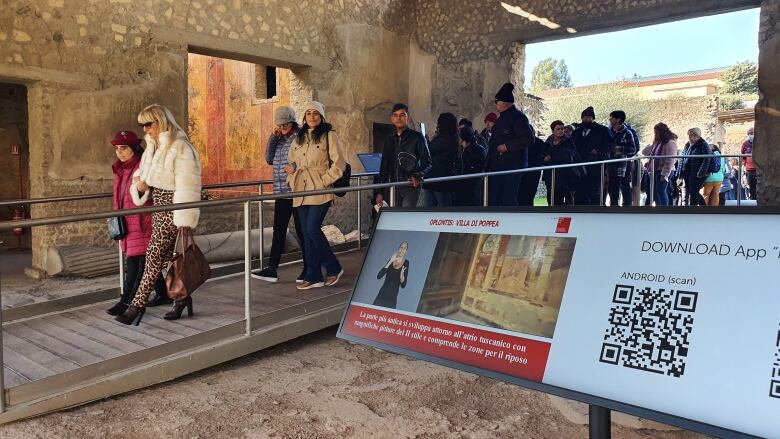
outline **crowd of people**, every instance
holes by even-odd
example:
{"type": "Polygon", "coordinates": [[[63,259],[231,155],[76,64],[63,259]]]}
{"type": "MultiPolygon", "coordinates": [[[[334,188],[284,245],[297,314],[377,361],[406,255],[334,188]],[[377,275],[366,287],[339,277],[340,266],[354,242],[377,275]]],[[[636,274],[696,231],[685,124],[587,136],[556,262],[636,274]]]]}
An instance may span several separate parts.
{"type": "MultiPolygon", "coordinates": [[[[627,122],[627,114],[619,109],[609,113],[609,126],[598,124],[593,106],[582,110],[580,122],[571,125],[557,119],[550,126],[551,133],[544,141],[528,118],[514,103],[514,85],[506,82],[495,96],[495,111],[486,115],[484,129],[478,133],[468,119],[457,119],[453,113],[443,113],[438,116],[435,134],[431,140],[409,127],[410,109],[404,104],[397,104],[392,108],[391,120],[396,132],[384,142],[381,165],[375,183],[409,182],[409,186],[396,189],[396,206],[407,207],[417,206],[421,196],[425,207],[448,206],[475,206],[483,204],[483,186],[479,179],[425,183],[426,179],[486,172],[507,171],[551,165],[575,165],[551,171],[530,171],[495,175],[488,178],[487,205],[492,206],[532,206],[541,180],[546,185],[548,204],[563,205],[595,205],[628,206],[634,204],[635,189],[638,183],[646,203],[658,206],[681,205],[723,205],[726,199],[735,199],[743,186],[737,179],[739,159],[723,159],[718,145],[705,141],[699,128],[692,128],[687,131],[688,140],[682,148],[678,148],[677,137],[664,122],[655,124],[653,141],[642,148],[638,134],[627,122]],[[649,158],[640,168],[640,160],[607,163],[602,174],[602,160],[637,158],[640,154],[649,158]],[[665,156],[684,156],[678,159],[665,156]]],[[[744,159],[745,198],[755,199],[756,171],[751,156],[744,159]]],[[[379,191],[373,201],[378,208],[387,203],[388,191],[379,191]]],[[[751,127],[741,153],[752,154],[753,131],[751,127]]]]}
{"type": "MultiPolygon", "coordinates": [[[[548,165],[575,165],[556,170],[554,181],[551,170],[489,175],[487,200],[489,206],[532,206],[541,180],[547,187],[548,203],[558,205],[632,205],[635,182],[641,182],[641,189],[656,206],[681,205],[713,206],[738,197],[756,199],[756,169],[751,156],[744,159],[744,182],[739,181],[739,159],[724,160],[717,145],[706,142],[699,128],[689,128],[684,148],[678,149],[678,138],[665,123],[655,124],[653,142],[641,149],[638,135],[626,121],[627,114],[620,110],[611,111],[608,126],[597,123],[593,107],[582,110],[580,123],[568,125],[558,119],[550,125],[551,134],[543,141],[524,113],[514,105],[514,85],[505,83],[495,96],[495,111],[485,115],[483,131],[476,131],[471,121],[446,112],[437,117],[436,132],[431,140],[410,126],[410,108],[401,102],[393,106],[389,117],[395,132],[383,141],[381,165],[375,183],[407,182],[395,190],[395,206],[416,208],[421,198],[425,206],[481,206],[484,201],[482,178],[425,183],[432,178],[533,168],[548,165]],[[602,176],[600,160],[636,157],[639,153],[650,158],[641,170],[637,161],[608,163],[602,176]],[[681,155],[680,160],[664,156],[681,155]]],[[[274,112],[275,128],[268,141],[264,159],[272,167],[274,193],[290,193],[290,197],[275,200],[273,236],[268,267],[251,272],[252,277],[275,283],[289,222],[292,216],[303,257],[303,269],[295,282],[300,290],[336,285],[345,272],[320,228],[334,200],[334,194],[293,197],[292,193],[330,188],[343,176],[347,168],[340,142],[332,125],[326,122],[324,104],[312,100],[307,105],[300,125],[292,108],[280,105],[274,112]]],[[[144,134],[146,147],[133,131],[119,131],[111,141],[116,157],[114,164],[114,209],[191,202],[201,200],[201,165],[197,151],[167,108],[156,104],[144,108],[137,117],[144,134]]],[[[106,311],[123,324],[139,324],[147,306],[174,305],[164,318],[178,320],[185,309],[193,315],[192,297],[174,301],[168,298],[162,272],[173,253],[178,231],[196,228],[200,209],[183,209],[173,211],[125,216],[125,233],[119,241],[127,266],[120,301],[106,311]]],[[[742,148],[742,154],[753,154],[753,131],[751,127],[742,148]]],[[[377,191],[374,195],[375,208],[387,205],[388,191],[377,191]]]]}
{"type": "MultiPolygon", "coordinates": [[[[144,206],[158,206],[201,201],[201,167],[199,154],[167,108],[155,103],[143,109],[137,117],[144,134],[145,148],[142,141],[132,130],[119,131],[111,141],[116,158],[112,166],[114,174],[113,209],[128,209],[144,206]]],[[[120,323],[139,325],[147,307],[172,304],[172,308],[163,318],[170,320],[180,319],[185,309],[188,316],[194,315],[192,296],[179,300],[170,300],[162,272],[173,254],[179,232],[192,230],[198,225],[200,210],[195,208],[144,214],[126,215],[121,221],[122,233],[117,236],[125,261],[126,268],[120,300],[106,311],[120,323]]],[[[268,141],[265,159],[272,167],[274,192],[283,193],[319,190],[331,187],[344,173],[347,165],[337,136],[331,125],[325,121],[325,107],[320,103],[312,100],[306,106],[302,124],[298,124],[294,109],[280,105],[274,112],[276,128],[268,141]]],[[[345,272],[320,228],[334,198],[333,194],[279,199],[275,201],[274,231],[269,265],[266,269],[253,272],[251,276],[272,282],[278,281],[277,273],[289,221],[293,217],[304,260],[304,268],[296,280],[297,288],[302,290],[336,285],[345,272]]]]}

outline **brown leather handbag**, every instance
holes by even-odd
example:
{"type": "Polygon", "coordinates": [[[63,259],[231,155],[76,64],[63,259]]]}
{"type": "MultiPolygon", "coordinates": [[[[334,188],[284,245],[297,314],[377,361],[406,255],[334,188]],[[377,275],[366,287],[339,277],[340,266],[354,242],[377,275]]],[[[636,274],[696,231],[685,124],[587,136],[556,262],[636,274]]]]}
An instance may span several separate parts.
{"type": "Polygon", "coordinates": [[[182,300],[187,298],[191,294],[210,277],[211,272],[210,267],[199,247],[195,244],[191,229],[187,228],[180,228],[178,232],[173,254],[166,278],[166,284],[169,298],[176,300],[182,300]]]}

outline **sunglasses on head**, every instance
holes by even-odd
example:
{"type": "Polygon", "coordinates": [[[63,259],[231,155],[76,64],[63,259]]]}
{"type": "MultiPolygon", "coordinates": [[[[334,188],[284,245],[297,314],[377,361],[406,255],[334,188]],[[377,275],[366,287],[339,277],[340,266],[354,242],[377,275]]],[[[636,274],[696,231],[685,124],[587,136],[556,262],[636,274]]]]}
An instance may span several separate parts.
{"type": "Polygon", "coordinates": [[[152,122],[140,123],[139,125],[144,128],[151,128],[151,126],[155,123],[153,120],[152,122]]]}

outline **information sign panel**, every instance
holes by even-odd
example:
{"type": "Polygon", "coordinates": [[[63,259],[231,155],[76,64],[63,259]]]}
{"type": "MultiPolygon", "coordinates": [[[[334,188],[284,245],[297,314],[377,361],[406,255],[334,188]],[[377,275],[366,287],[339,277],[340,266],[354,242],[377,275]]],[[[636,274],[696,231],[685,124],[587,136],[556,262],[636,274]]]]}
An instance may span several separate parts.
{"type": "Polygon", "coordinates": [[[381,213],[338,336],[555,394],[716,435],[780,437],[780,295],[776,274],[780,273],[780,231],[777,211],[727,209],[729,214],[675,213],[551,212],[385,210],[381,213]]]}

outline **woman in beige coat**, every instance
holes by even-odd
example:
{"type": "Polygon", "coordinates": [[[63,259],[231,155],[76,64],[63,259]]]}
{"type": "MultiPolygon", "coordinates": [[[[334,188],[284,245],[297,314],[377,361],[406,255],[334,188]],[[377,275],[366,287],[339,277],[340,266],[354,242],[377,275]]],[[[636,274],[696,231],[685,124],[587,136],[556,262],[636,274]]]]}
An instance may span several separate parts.
{"type": "MultiPolygon", "coordinates": [[[[339,146],[338,138],[330,125],[324,121],[325,112],[324,107],[320,102],[312,101],[305,107],[304,124],[293,141],[288,156],[289,165],[285,168],[288,183],[293,192],[318,190],[332,187],[334,182],[342,176],[346,164],[339,146]]],[[[302,290],[335,285],[344,272],[321,229],[325,217],[334,199],[334,194],[298,197],[293,199],[293,205],[298,211],[303,231],[306,265],[303,282],[296,286],[302,290]],[[321,267],[325,268],[326,275],[323,279],[321,267]]]]}

